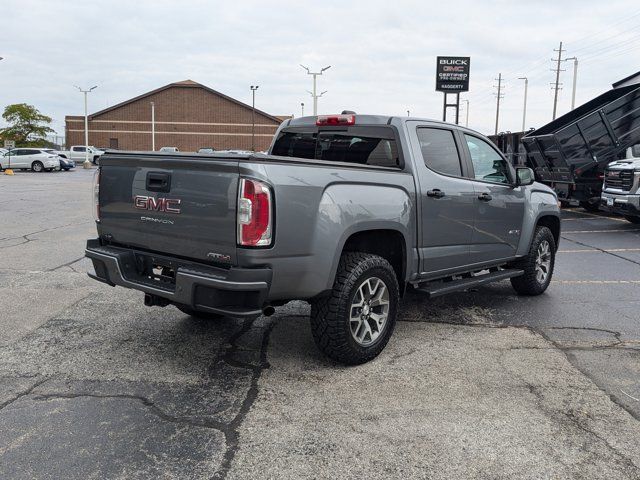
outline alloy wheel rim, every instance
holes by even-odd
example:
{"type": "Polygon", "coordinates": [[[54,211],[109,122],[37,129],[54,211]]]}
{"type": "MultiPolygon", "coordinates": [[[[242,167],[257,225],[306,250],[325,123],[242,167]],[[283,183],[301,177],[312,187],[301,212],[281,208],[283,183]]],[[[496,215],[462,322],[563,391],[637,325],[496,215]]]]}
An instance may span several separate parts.
{"type": "Polygon", "coordinates": [[[39,172],[43,169],[42,168],[40,164],[39,163],[35,163],[33,167],[34,171],[39,172]]]}
{"type": "Polygon", "coordinates": [[[389,291],[384,281],[377,277],[369,277],[363,281],[357,289],[351,304],[349,320],[351,334],[356,343],[362,346],[368,346],[374,343],[380,336],[386,327],[389,313],[389,291]]]}
{"type": "Polygon", "coordinates": [[[551,249],[548,240],[543,240],[538,247],[536,255],[535,267],[536,275],[536,279],[539,284],[545,283],[549,275],[551,266],[551,249]]]}

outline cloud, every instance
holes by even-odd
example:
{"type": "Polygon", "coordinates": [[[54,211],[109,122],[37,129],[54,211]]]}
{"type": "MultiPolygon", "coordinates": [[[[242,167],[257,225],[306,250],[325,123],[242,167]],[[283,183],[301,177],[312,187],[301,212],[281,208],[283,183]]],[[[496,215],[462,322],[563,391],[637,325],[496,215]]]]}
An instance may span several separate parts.
{"type": "MultiPolygon", "coordinates": [[[[300,62],[314,68],[333,65],[319,80],[319,89],[329,91],[320,101],[320,111],[327,113],[350,109],[363,113],[402,114],[441,118],[442,94],[434,91],[435,56],[449,54],[471,56],[471,91],[462,97],[470,99],[470,125],[484,133],[492,133],[495,117],[494,78],[502,71],[505,81],[500,130],[520,130],[522,110],[522,82],[516,78],[525,75],[530,78],[528,126],[539,126],[551,120],[552,96],[549,85],[553,78],[551,59],[560,40],[564,40],[569,55],[581,56],[578,78],[578,104],[608,89],[612,82],[640,69],[639,8],[635,1],[555,1],[521,2],[327,1],[228,2],[206,1],[70,1],[62,2],[5,0],[3,33],[0,46],[0,106],[23,101],[32,104],[55,119],[54,127],[62,134],[65,114],[82,114],[82,97],[73,86],[100,86],[90,96],[90,111],[96,111],[171,82],[190,78],[245,102],[250,100],[249,85],[258,84],[257,107],[274,114],[299,114],[301,101],[310,107],[311,78],[299,67],[300,62]]],[[[563,73],[559,112],[566,112],[570,104],[571,68],[563,73]]]]}

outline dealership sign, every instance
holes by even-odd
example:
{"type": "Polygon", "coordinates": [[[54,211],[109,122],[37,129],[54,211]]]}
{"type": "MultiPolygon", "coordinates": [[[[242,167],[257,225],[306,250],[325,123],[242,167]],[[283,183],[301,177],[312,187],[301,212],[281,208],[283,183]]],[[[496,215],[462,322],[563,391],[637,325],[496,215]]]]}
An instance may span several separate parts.
{"type": "Polygon", "coordinates": [[[436,91],[452,93],[469,91],[470,57],[451,57],[437,56],[436,91]]]}

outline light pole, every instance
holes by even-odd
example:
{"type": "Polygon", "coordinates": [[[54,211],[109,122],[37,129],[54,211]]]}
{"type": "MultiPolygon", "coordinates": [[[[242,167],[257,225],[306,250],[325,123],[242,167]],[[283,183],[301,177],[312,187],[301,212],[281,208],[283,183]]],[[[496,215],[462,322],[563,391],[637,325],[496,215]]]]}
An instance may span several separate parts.
{"type": "Polygon", "coordinates": [[[301,117],[305,116],[304,115],[304,106],[305,106],[304,102],[301,102],[301,117]]]}
{"type": "Polygon", "coordinates": [[[152,144],[152,151],[155,151],[155,104],[154,102],[150,102],[151,108],[151,124],[152,144]]]}
{"type": "Polygon", "coordinates": [[[574,64],[573,77],[572,92],[571,109],[572,111],[575,107],[576,87],[577,79],[577,75],[578,61],[577,57],[569,57],[571,58],[567,58],[563,61],[566,61],[573,60],[574,64]]]}
{"type": "Polygon", "coordinates": [[[522,130],[524,133],[526,126],[526,118],[527,104],[528,82],[528,78],[526,77],[520,77],[517,79],[524,80],[524,102],[523,111],[522,126],[522,130]]]}
{"type": "Polygon", "coordinates": [[[323,95],[326,91],[321,93],[320,95],[316,95],[317,89],[317,76],[322,75],[324,71],[328,70],[331,66],[324,67],[318,72],[311,72],[309,68],[301,64],[300,66],[308,72],[306,73],[313,76],[313,90],[312,94],[313,100],[313,115],[317,117],[317,99],[323,95]]]}
{"type": "Polygon", "coordinates": [[[410,110],[405,111],[407,112],[407,117],[410,117],[410,110]]]}
{"type": "Polygon", "coordinates": [[[250,88],[252,92],[252,151],[256,152],[255,151],[255,93],[259,86],[255,86],[251,85],[250,88]]]}
{"type": "Polygon", "coordinates": [[[91,162],[89,161],[88,140],[88,120],[87,97],[88,93],[92,91],[98,87],[94,86],[87,90],[83,90],[80,86],[76,86],[77,89],[84,94],[84,112],[85,121],[84,119],[85,131],[85,160],[83,163],[83,168],[87,169],[91,167],[91,162]]]}
{"type": "Polygon", "coordinates": [[[465,127],[468,127],[469,117],[469,101],[468,99],[464,99],[466,100],[462,100],[466,103],[465,116],[465,127]]]}

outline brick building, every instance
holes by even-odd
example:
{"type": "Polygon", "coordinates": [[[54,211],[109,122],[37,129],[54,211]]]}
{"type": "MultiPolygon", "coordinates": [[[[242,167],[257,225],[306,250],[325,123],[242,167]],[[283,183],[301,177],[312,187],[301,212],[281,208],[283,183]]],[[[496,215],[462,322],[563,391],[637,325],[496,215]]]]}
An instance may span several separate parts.
{"type": "MultiPolygon", "coordinates": [[[[151,101],[155,107],[155,144],[156,150],[164,146],[176,146],[182,151],[196,151],[200,148],[211,147],[217,149],[252,149],[252,107],[191,80],[170,84],[95,113],[89,116],[89,145],[122,150],[152,150],[152,124],[151,101]]],[[[255,114],[255,149],[259,151],[268,148],[274,132],[283,119],[256,109],[255,114]]],[[[84,144],[84,116],[65,116],[67,146],[84,144]]]]}

